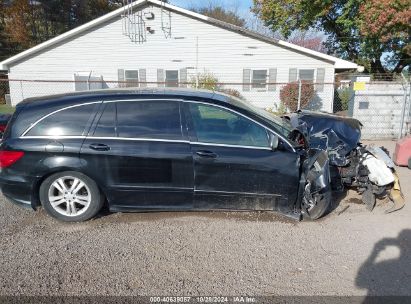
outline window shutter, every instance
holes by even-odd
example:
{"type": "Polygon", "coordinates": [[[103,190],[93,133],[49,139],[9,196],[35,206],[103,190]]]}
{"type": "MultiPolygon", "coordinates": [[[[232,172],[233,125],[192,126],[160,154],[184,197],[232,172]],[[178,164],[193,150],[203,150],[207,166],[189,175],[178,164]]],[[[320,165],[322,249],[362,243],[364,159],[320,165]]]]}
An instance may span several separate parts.
{"type": "Polygon", "coordinates": [[[163,87],[165,86],[164,81],[165,83],[165,73],[164,69],[157,69],[157,77],[158,87],[163,87]]]}
{"type": "Polygon", "coordinates": [[[269,80],[268,91],[276,91],[276,85],[277,73],[277,69],[275,68],[270,68],[269,71],[269,80]]]}
{"type": "Polygon", "coordinates": [[[187,69],[185,68],[181,69],[180,70],[180,85],[178,86],[186,88],[187,86],[188,79],[187,74],[187,69]]]}
{"type": "Polygon", "coordinates": [[[297,81],[297,69],[295,68],[290,68],[289,71],[289,81],[290,83],[293,82],[297,81]]]}
{"type": "Polygon", "coordinates": [[[146,78],[146,69],[139,69],[139,86],[142,87],[147,87],[146,78]]]}
{"type": "Polygon", "coordinates": [[[125,85],[124,80],[125,82],[124,73],[124,69],[118,69],[118,87],[125,87],[125,85]]]}
{"type": "Polygon", "coordinates": [[[250,86],[251,78],[251,70],[249,69],[243,69],[243,91],[250,91],[251,89],[251,84],[250,86]]]}
{"type": "Polygon", "coordinates": [[[316,87],[317,91],[322,92],[324,91],[325,72],[325,68],[318,68],[317,71],[316,83],[316,87]]]}

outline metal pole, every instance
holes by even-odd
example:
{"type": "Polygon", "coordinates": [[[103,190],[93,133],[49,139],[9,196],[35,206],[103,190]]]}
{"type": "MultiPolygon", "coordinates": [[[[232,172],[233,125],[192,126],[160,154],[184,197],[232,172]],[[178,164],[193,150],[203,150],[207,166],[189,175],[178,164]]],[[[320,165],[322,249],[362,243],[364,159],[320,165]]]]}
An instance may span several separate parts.
{"type": "Polygon", "coordinates": [[[300,110],[301,103],[301,99],[302,83],[300,78],[299,80],[299,84],[298,97],[298,101],[297,110],[300,110]]]}
{"type": "Polygon", "coordinates": [[[22,100],[24,100],[23,85],[21,80],[20,82],[21,96],[22,100]]]}
{"type": "Polygon", "coordinates": [[[409,126],[411,114],[411,82],[409,82],[408,85],[408,102],[407,100],[408,106],[408,112],[407,117],[405,123],[407,126],[407,130],[406,128],[405,133],[404,135],[406,136],[410,130],[409,126]]]}
{"type": "Polygon", "coordinates": [[[198,35],[196,38],[196,89],[198,89],[199,85],[199,81],[198,66],[199,48],[198,39],[198,35]]]}
{"type": "Polygon", "coordinates": [[[87,82],[87,90],[90,91],[90,80],[92,73],[92,71],[90,71],[88,78],[86,84],[87,82]]]}
{"type": "Polygon", "coordinates": [[[404,81],[405,79],[405,84],[403,85],[404,91],[404,100],[402,109],[401,114],[400,131],[398,135],[398,139],[402,139],[404,121],[405,117],[405,113],[407,102],[408,84],[403,74],[401,74],[403,78],[404,81]]]}

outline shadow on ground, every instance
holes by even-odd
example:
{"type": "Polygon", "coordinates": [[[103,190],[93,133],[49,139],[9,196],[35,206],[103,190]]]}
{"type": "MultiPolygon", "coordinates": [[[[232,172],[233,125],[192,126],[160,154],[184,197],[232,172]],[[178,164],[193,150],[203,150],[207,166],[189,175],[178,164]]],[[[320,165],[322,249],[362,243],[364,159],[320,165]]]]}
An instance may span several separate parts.
{"type": "MultiPolygon", "coordinates": [[[[394,303],[400,299],[390,298],[375,298],[381,296],[411,296],[411,229],[406,229],[401,231],[397,238],[385,238],[376,243],[371,254],[368,258],[362,265],[359,270],[355,282],[358,287],[367,290],[367,296],[363,303],[380,303],[380,300],[386,303],[394,303]]],[[[411,297],[409,297],[400,301],[410,303],[411,297]]]]}
{"type": "Polygon", "coordinates": [[[161,220],[174,219],[180,219],[198,217],[206,219],[221,219],[252,222],[280,222],[284,223],[297,224],[297,220],[285,216],[279,213],[267,211],[268,212],[262,211],[183,211],[173,212],[169,211],[159,212],[145,212],[123,213],[111,213],[108,211],[104,211],[94,221],[101,223],[117,223],[121,222],[126,223],[140,222],[161,220]]]}

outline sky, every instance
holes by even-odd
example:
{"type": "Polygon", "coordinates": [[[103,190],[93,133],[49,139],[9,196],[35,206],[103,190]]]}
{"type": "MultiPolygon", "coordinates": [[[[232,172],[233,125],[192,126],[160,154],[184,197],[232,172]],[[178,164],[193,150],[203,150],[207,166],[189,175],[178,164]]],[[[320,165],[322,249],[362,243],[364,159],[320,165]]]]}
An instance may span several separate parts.
{"type": "Polygon", "coordinates": [[[249,14],[250,8],[252,5],[252,0],[170,0],[169,2],[174,5],[179,6],[185,8],[202,7],[207,6],[210,4],[217,5],[221,6],[227,9],[236,11],[243,17],[247,17],[249,14]]]}

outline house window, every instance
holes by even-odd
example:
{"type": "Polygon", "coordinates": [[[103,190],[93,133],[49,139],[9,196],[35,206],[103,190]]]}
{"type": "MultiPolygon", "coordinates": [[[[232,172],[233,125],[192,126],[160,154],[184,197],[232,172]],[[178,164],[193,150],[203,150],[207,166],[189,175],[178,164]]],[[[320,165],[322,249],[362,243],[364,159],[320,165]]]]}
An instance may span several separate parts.
{"type": "Polygon", "coordinates": [[[252,73],[252,82],[251,82],[253,90],[254,89],[264,89],[266,88],[267,78],[267,70],[253,70],[252,73]]]}
{"type": "Polygon", "coordinates": [[[179,71],[177,70],[167,70],[166,72],[165,79],[166,87],[178,87],[179,79],[179,71]]]}
{"type": "Polygon", "coordinates": [[[305,81],[309,81],[314,82],[314,74],[315,70],[313,69],[300,69],[299,72],[298,77],[299,75],[299,80],[305,81]]]}
{"type": "Polygon", "coordinates": [[[126,87],[138,87],[139,85],[139,71],[137,70],[125,70],[124,74],[124,78],[126,83],[126,87]]]}

